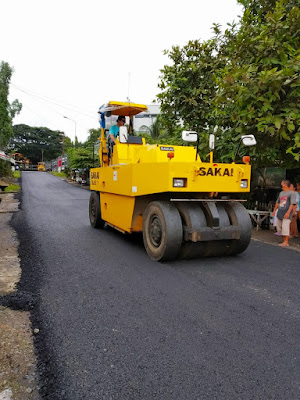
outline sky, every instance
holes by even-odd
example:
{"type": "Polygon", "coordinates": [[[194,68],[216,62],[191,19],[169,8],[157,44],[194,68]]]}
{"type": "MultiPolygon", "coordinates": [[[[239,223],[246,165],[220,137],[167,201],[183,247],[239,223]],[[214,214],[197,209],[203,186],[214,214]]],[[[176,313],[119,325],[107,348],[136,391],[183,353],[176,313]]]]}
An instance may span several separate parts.
{"type": "Polygon", "coordinates": [[[213,36],[211,28],[214,23],[220,23],[225,30],[227,23],[239,20],[238,16],[242,14],[242,7],[234,0],[186,0],[182,1],[166,0],[139,1],[135,0],[121,1],[85,0],[1,0],[0,48],[0,61],[8,62],[14,70],[11,81],[9,101],[17,99],[24,105],[21,112],[12,123],[47,127],[52,130],[62,131],[74,141],[75,132],[80,142],[87,139],[89,129],[99,127],[97,111],[102,104],[110,100],[125,101],[128,97],[132,103],[151,104],[159,92],[158,86],[160,71],[170,61],[163,51],[175,45],[183,46],[190,40],[207,40],[213,36]]]}

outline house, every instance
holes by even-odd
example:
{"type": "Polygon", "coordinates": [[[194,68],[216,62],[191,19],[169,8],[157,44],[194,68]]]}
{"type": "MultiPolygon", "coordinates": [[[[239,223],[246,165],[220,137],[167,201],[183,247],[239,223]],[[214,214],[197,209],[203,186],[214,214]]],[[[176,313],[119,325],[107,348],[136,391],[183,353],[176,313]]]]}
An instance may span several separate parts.
{"type": "Polygon", "coordinates": [[[156,121],[157,117],[160,113],[160,106],[155,104],[151,104],[153,105],[147,105],[148,109],[147,111],[139,113],[134,118],[134,129],[136,133],[150,133],[149,127],[156,121]]]}

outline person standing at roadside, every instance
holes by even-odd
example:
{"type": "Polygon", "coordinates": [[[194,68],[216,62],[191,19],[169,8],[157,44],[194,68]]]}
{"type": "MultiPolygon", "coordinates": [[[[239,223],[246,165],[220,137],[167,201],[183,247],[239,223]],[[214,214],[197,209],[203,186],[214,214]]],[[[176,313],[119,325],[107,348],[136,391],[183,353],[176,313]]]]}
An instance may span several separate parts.
{"type": "Polygon", "coordinates": [[[297,218],[297,224],[298,232],[300,232],[300,181],[297,181],[296,184],[296,191],[298,194],[298,204],[296,208],[297,218]]]}
{"type": "Polygon", "coordinates": [[[296,198],[295,191],[291,190],[291,183],[287,180],[283,180],[281,183],[282,189],[277,200],[273,213],[273,217],[278,209],[277,216],[277,223],[276,227],[279,234],[283,235],[283,242],[279,245],[283,247],[289,246],[290,226],[291,221],[295,207],[296,203],[296,198]]]}
{"type": "Polygon", "coordinates": [[[299,195],[295,188],[295,187],[292,183],[290,187],[295,193],[295,199],[296,203],[293,209],[293,214],[290,226],[290,238],[294,238],[298,237],[297,220],[297,207],[299,207],[299,195]]]}

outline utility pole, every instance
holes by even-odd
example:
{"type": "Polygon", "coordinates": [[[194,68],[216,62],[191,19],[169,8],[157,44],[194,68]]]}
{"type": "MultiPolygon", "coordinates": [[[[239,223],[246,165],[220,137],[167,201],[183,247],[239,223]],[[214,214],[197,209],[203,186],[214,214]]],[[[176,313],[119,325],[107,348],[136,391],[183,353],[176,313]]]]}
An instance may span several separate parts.
{"type": "Polygon", "coordinates": [[[74,145],[74,149],[76,147],[75,142],[76,144],[76,121],[66,116],[63,116],[63,118],[70,120],[73,122],[74,122],[75,126],[75,132],[74,145]]]}
{"type": "Polygon", "coordinates": [[[64,157],[64,133],[61,133],[62,141],[61,140],[62,148],[62,157],[64,157]]]}

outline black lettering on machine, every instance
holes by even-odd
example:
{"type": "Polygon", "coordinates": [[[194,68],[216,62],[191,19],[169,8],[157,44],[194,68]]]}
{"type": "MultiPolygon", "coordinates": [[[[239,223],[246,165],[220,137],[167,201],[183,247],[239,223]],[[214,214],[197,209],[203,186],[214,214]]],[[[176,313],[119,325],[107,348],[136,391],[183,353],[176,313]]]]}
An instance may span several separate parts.
{"type": "Polygon", "coordinates": [[[99,179],[99,172],[91,172],[91,179],[99,179]]]}
{"type": "Polygon", "coordinates": [[[234,169],[232,168],[228,169],[230,168],[221,169],[223,168],[212,168],[200,167],[198,173],[199,176],[224,176],[222,177],[226,176],[230,177],[234,176],[234,169]]]}
{"type": "Polygon", "coordinates": [[[160,150],[165,151],[174,151],[174,147],[164,146],[160,146],[160,150]]]}

